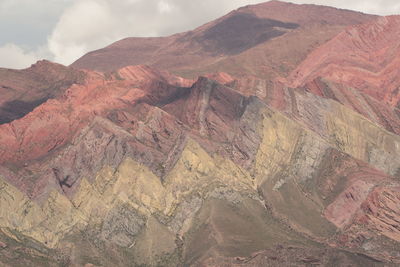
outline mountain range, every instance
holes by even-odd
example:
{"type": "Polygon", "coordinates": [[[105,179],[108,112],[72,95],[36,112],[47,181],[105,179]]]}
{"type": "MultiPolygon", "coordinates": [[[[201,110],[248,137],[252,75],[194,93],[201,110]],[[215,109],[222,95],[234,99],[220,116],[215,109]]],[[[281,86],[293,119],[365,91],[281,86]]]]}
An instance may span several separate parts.
{"type": "Polygon", "coordinates": [[[23,70],[0,69],[0,243],[0,262],[2,266],[344,266],[399,266],[400,259],[400,16],[379,16],[315,5],[299,5],[278,1],[272,1],[261,4],[245,6],[191,31],[165,37],[147,38],[127,38],[85,55],[69,66],[42,60],[23,70]]]}

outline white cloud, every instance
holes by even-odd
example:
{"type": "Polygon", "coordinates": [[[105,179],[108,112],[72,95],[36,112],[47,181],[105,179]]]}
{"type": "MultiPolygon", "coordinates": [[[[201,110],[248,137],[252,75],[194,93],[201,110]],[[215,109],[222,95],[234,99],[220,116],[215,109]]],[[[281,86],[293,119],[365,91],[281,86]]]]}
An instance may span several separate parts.
{"type": "Polygon", "coordinates": [[[161,1],[159,1],[158,6],[158,11],[161,13],[170,13],[172,10],[173,9],[171,5],[167,2],[163,0],[161,1]]]}
{"type": "Polygon", "coordinates": [[[20,69],[25,68],[29,66],[34,62],[38,60],[39,58],[35,53],[28,51],[25,50],[18,46],[14,44],[9,43],[4,45],[0,47],[0,65],[9,68],[20,69]]]}
{"type": "Polygon", "coordinates": [[[98,44],[102,44],[109,41],[110,36],[114,31],[113,26],[115,26],[115,19],[108,9],[106,2],[102,1],[88,0],[77,1],[77,3],[64,12],[48,40],[48,45],[49,49],[54,55],[54,60],[66,64],[71,63],[79,55],[81,55],[98,44]]]}

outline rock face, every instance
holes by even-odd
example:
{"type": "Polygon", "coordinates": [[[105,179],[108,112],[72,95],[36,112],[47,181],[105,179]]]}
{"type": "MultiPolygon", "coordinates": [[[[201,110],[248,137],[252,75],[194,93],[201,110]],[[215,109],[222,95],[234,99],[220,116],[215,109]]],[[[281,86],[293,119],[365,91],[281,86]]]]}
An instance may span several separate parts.
{"type": "Polygon", "coordinates": [[[88,64],[95,69],[110,68],[111,72],[80,70],[47,62],[40,62],[23,71],[4,70],[11,78],[4,80],[0,92],[7,96],[7,101],[36,101],[46,96],[44,102],[33,105],[22,114],[0,124],[0,262],[2,266],[309,266],[398,266],[400,262],[400,114],[387,94],[397,82],[390,66],[400,58],[394,53],[398,40],[389,33],[384,50],[381,36],[394,27],[383,29],[397,17],[379,18],[374,22],[348,28],[312,53],[290,74],[302,58],[317,45],[348,25],[375,18],[368,15],[318,6],[296,5],[273,1],[265,4],[244,7],[194,31],[160,39],[127,39],[85,57],[73,65],[88,64]],[[144,65],[118,67],[135,60],[153,64],[149,53],[160,52],[160,66],[175,72],[200,73],[206,61],[195,60],[189,65],[189,59],[208,54],[223,54],[227,63],[249,56],[250,69],[233,72],[222,64],[203,76],[187,79],[144,65]],[[371,66],[382,67],[380,91],[373,80],[360,76],[366,82],[361,85],[339,77],[357,77],[352,67],[332,68],[329,62],[342,62],[346,49],[326,55],[322,52],[337,42],[355,53],[356,61],[348,60],[349,65],[367,69],[365,53],[380,50],[379,60],[368,59],[371,66]],[[267,58],[268,71],[251,57],[282,43],[301,38],[300,49],[290,52],[297,55],[284,71],[271,72],[282,58],[286,48],[267,58]],[[183,61],[175,60],[176,68],[161,64],[174,56],[173,49],[182,49],[183,61]],[[189,54],[183,47],[188,41],[203,48],[198,54],[189,54]],[[149,43],[168,39],[170,48],[161,52],[149,43]],[[139,51],[122,61],[118,52],[139,51]],[[226,30],[231,27],[238,28],[236,36],[226,30]],[[326,28],[323,38],[315,32],[326,28]],[[366,39],[372,32],[378,37],[366,39]]]}
{"type": "Polygon", "coordinates": [[[393,107],[400,107],[399,83],[400,47],[400,42],[397,37],[400,33],[400,16],[390,16],[388,17],[383,17],[366,24],[351,27],[311,53],[303,63],[296,69],[291,77],[293,81],[293,86],[299,86],[318,77],[322,77],[345,85],[356,89],[378,100],[386,103],[393,107]]]}
{"type": "Polygon", "coordinates": [[[2,95],[0,102],[0,124],[7,123],[20,118],[30,112],[36,107],[50,99],[59,96],[69,87],[73,84],[82,82],[84,78],[84,73],[64,66],[43,60],[38,62],[27,69],[23,70],[0,69],[0,88],[2,95]]]}

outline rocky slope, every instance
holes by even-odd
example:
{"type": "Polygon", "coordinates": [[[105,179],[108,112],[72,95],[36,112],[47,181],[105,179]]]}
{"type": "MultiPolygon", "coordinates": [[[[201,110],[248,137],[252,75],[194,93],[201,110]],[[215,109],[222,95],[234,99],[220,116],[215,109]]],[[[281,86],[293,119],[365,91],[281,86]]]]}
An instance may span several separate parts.
{"type": "MultiPolygon", "coordinates": [[[[32,101],[49,92],[51,97],[19,118],[0,124],[0,262],[2,266],[336,266],[396,266],[400,264],[400,120],[399,113],[382,98],[369,93],[377,87],[358,87],[343,80],[334,79],[322,68],[313,70],[307,58],[298,68],[308,75],[297,76],[297,69],[288,77],[276,77],[277,73],[261,77],[249,71],[236,76],[231,71],[210,73],[193,79],[187,79],[144,65],[117,67],[110,61],[111,73],[69,68],[46,62],[41,62],[24,71],[6,70],[17,77],[9,80],[19,92],[36,92],[28,95],[32,101]],[[42,81],[39,87],[31,81],[42,81]]],[[[315,6],[300,6],[274,1],[266,4],[245,7],[197,30],[192,34],[203,33],[210,28],[225,31],[221,24],[253,21],[255,16],[263,17],[262,29],[273,33],[286,27],[287,32],[278,38],[323,24],[336,30],[373,16],[315,6]]],[[[369,32],[386,18],[378,18],[377,22],[349,28],[310,54],[309,58],[354,28],[369,32]]],[[[235,60],[246,53],[275,41],[276,37],[241,52],[233,48],[226,57],[235,60]]],[[[231,37],[219,34],[211,51],[224,48],[224,42],[231,37]]],[[[314,39],[299,55],[298,59],[315,46],[314,39]]],[[[370,41],[369,47],[379,47],[380,38],[370,41]]],[[[141,47],[145,39],[135,39],[135,46],[141,47]]],[[[387,46],[396,47],[394,37],[387,46]]],[[[22,95],[14,94],[11,99],[21,99],[22,95]]],[[[100,59],[98,68],[105,66],[100,59]]],[[[1,93],[7,89],[0,86],[1,93]]]]}
{"type": "Polygon", "coordinates": [[[399,108],[399,87],[400,43],[398,39],[400,32],[400,16],[389,16],[380,18],[369,23],[351,27],[311,53],[307,58],[294,72],[291,77],[293,86],[299,86],[318,77],[323,77],[332,81],[337,82],[356,89],[378,100],[386,103],[393,107],[399,108]]]}
{"type": "Polygon", "coordinates": [[[84,73],[80,71],[65,67],[61,65],[53,63],[44,60],[38,62],[27,69],[23,70],[0,69],[0,87],[2,96],[0,100],[0,124],[6,123],[22,117],[47,100],[55,97],[61,95],[63,91],[75,83],[80,83],[84,78],[84,73]]]}
{"type": "MultiPolygon", "coordinates": [[[[146,67],[129,67],[110,75],[86,72],[85,85],[74,85],[59,98],[48,101],[23,118],[1,127],[2,156],[1,224],[5,234],[2,262],[12,263],[13,248],[29,238],[43,245],[41,254],[54,255],[48,251],[55,250],[63,256],[59,259],[50,258],[48,263],[66,261],[79,266],[88,263],[100,266],[137,264],[156,265],[160,260],[172,266],[181,264],[198,265],[218,265],[231,262],[254,261],[261,255],[279,251],[283,256],[268,260],[284,263],[294,250],[303,251],[307,256],[298,258],[296,263],[340,261],[350,263],[398,261],[398,237],[395,219],[398,213],[394,205],[398,196],[399,137],[386,131],[334,101],[297,90],[291,92],[291,102],[277,110],[254,96],[246,96],[206,78],[201,78],[195,82],[161,74],[146,67]],[[325,251],[325,258],[315,258],[318,251],[325,251]],[[24,141],[14,148],[12,138],[24,141]],[[367,255],[375,260],[351,255],[355,253],[367,255]],[[14,128],[16,135],[5,134],[9,128],[14,128]],[[310,113],[305,108],[313,108],[316,112],[310,113]]],[[[28,252],[27,260],[37,260],[28,252]]]]}
{"type": "Polygon", "coordinates": [[[72,67],[103,71],[112,71],[130,65],[144,64],[167,70],[180,76],[192,78],[211,72],[224,71],[236,76],[249,75],[270,79],[277,76],[289,74],[307,55],[310,51],[333,37],[346,27],[352,25],[372,20],[375,16],[327,7],[311,5],[298,5],[277,1],[271,1],[265,3],[241,8],[232,12],[221,18],[206,24],[192,31],[159,38],[127,38],[117,42],[103,49],[91,52],[74,62],[72,67]]]}

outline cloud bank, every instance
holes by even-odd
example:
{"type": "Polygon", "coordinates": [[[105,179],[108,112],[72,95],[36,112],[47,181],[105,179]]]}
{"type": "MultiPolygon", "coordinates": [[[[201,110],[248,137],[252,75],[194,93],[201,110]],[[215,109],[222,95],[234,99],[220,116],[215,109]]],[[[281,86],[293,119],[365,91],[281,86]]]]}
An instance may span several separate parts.
{"type": "MultiPolygon", "coordinates": [[[[0,31],[5,32],[0,38],[0,66],[7,67],[26,67],[41,57],[67,65],[90,51],[101,48],[122,38],[134,36],[163,36],[192,29],[221,16],[232,10],[241,6],[263,2],[262,0],[121,0],[0,0],[0,31]],[[9,56],[15,56],[15,61],[9,56]]],[[[327,5],[381,15],[392,14],[400,14],[400,1],[394,0],[290,0],[294,3],[309,3],[327,5]]]]}
{"type": "Polygon", "coordinates": [[[9,43],[4,45],[0,47],[0,54],[1,64],[2,66],[6,66],[8,68],[19,69],[28,66],[39,59],[39,56],[37,55],[33,52],[25,50],[18,46],[14,44],[9,43]]]}

